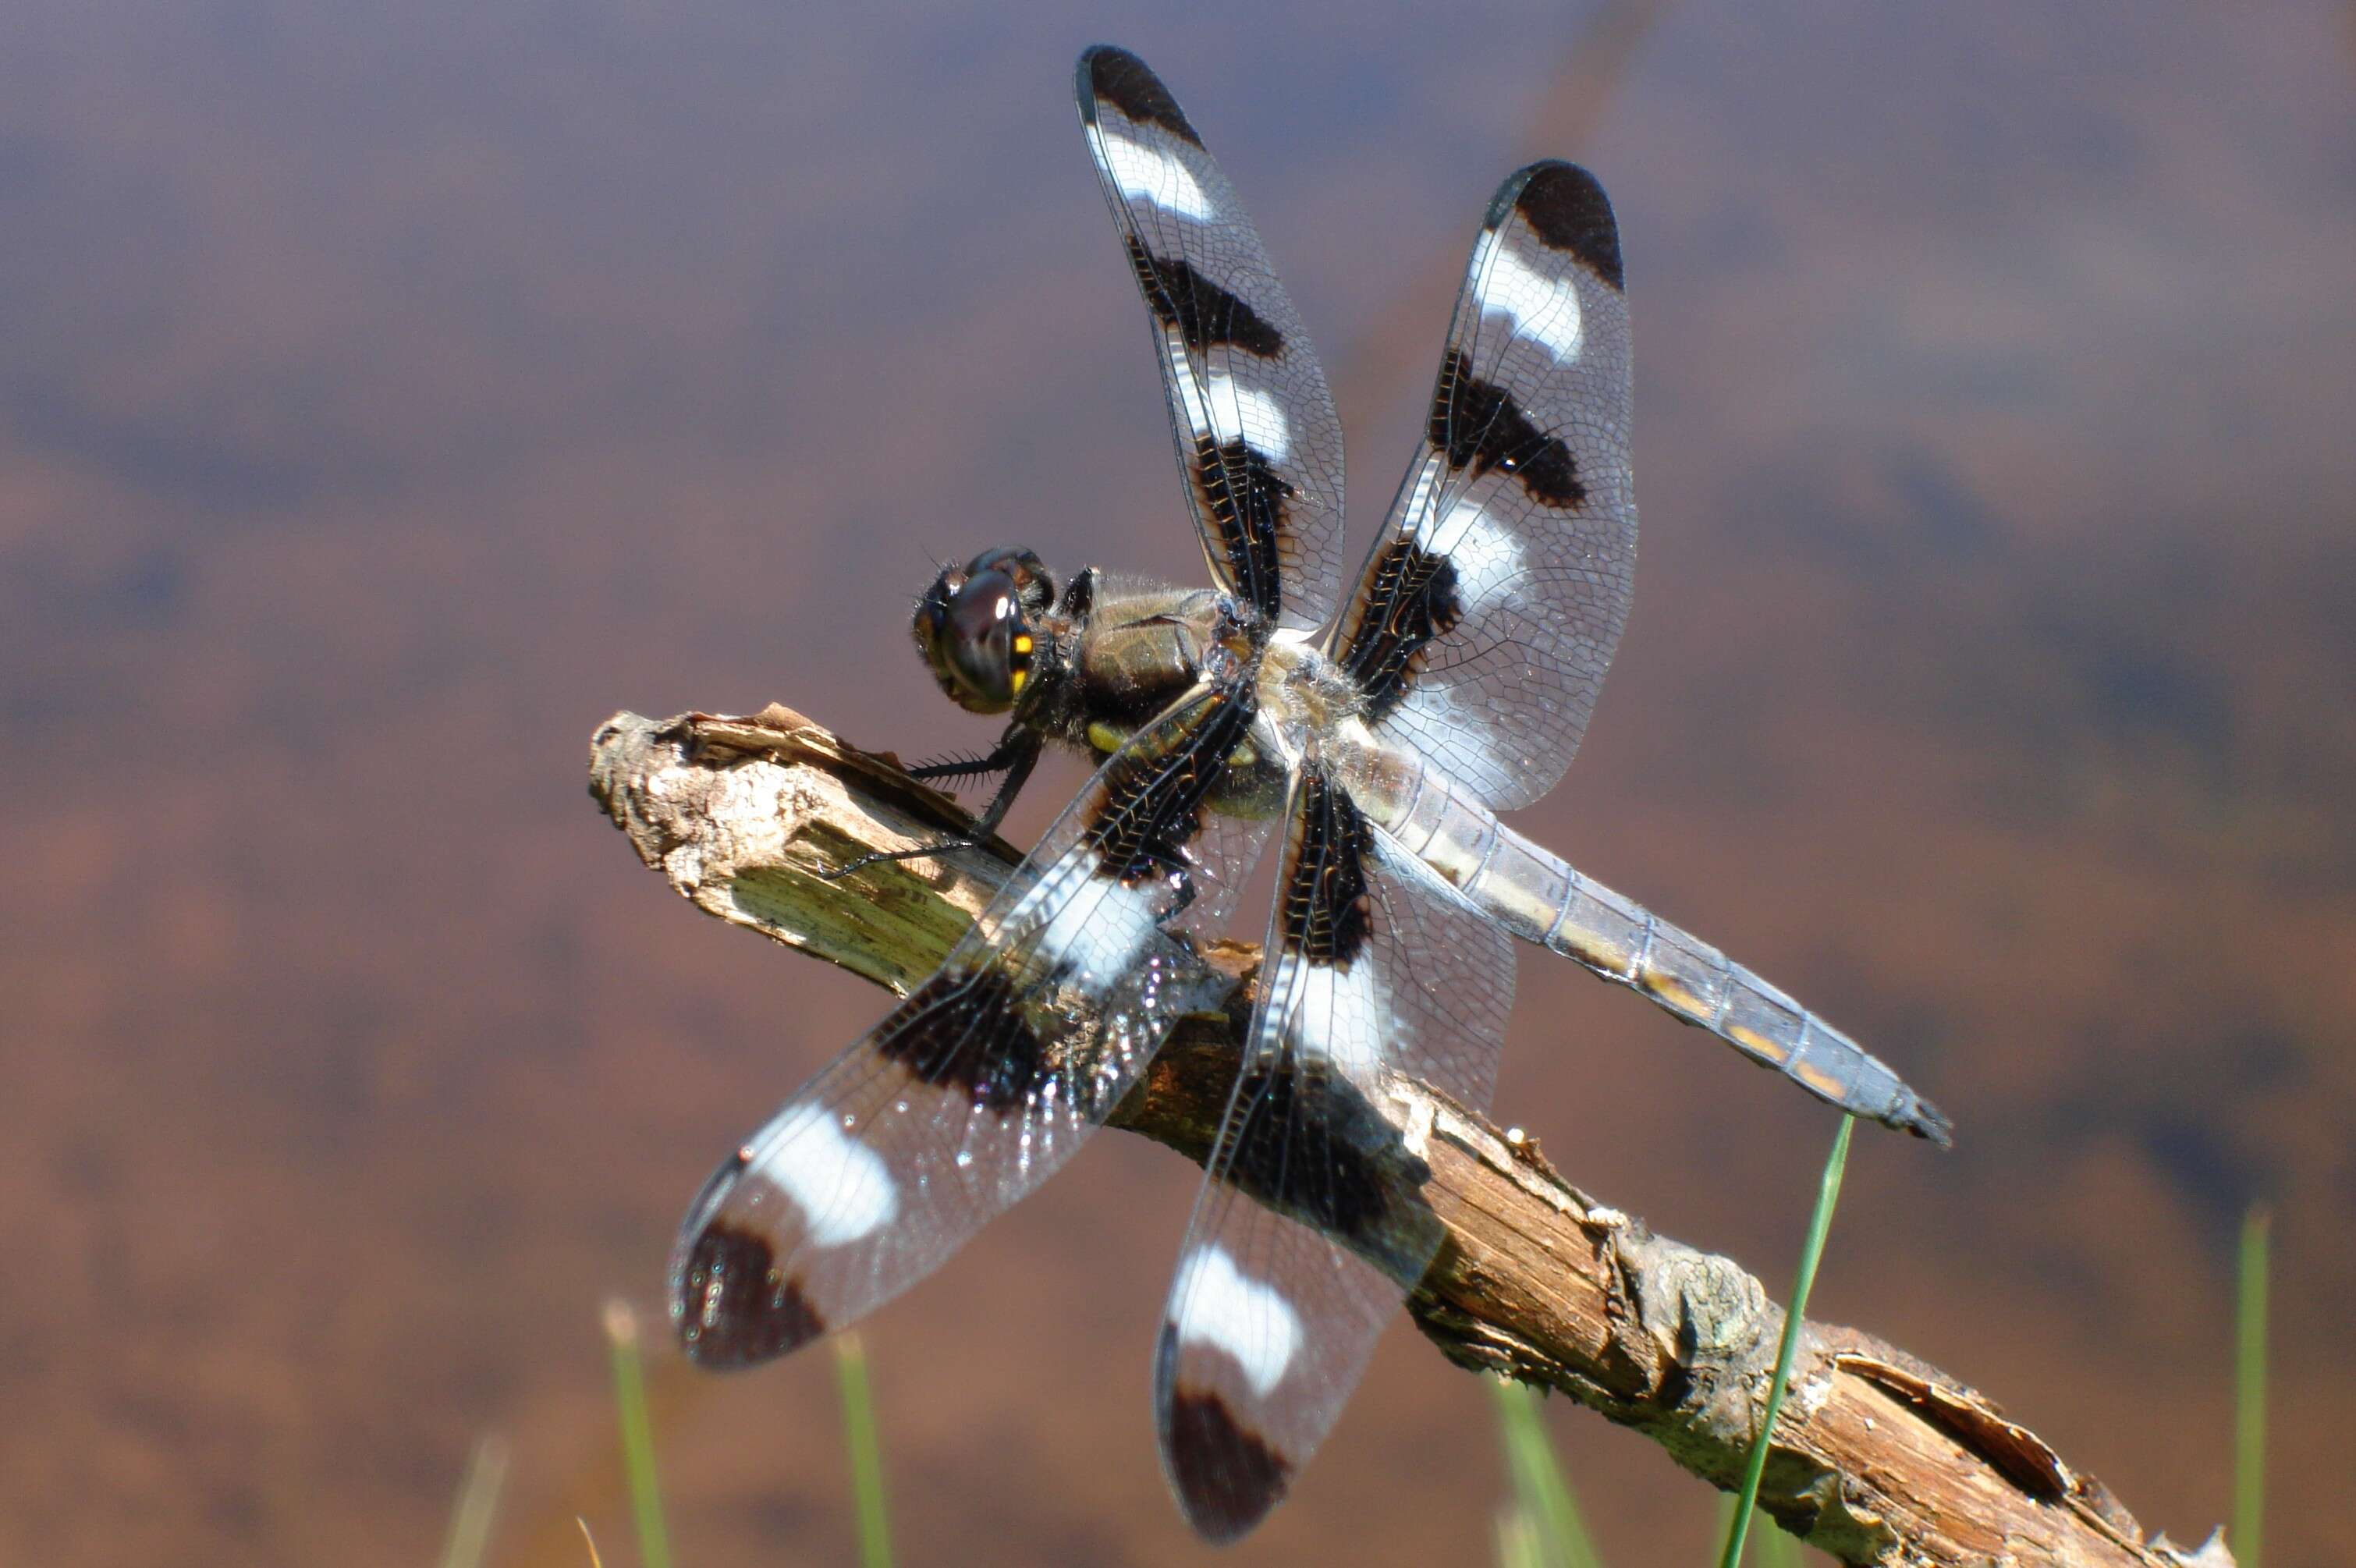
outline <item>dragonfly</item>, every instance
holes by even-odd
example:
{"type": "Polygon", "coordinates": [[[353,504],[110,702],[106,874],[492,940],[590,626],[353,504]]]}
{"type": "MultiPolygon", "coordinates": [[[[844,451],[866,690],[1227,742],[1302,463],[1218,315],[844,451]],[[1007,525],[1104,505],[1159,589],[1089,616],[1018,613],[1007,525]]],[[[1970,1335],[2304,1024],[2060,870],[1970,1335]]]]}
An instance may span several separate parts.
{"type": "Polygon", "coordinates": [[[1387,1075],[1407,1074],[1477,1110],[1490,1101],[1522,943],[1571,958],[1848,1112],[1945,1144],[1947,1119],[1851,1038],[1720,951],[1584,875],[1500,819],[1547,794],[1574,757],[1630,607],[1637,522],[1630,474],[1631,348],[1621,245],[1612,206],[1590,172],[1556,160],[1508,176],[1481,219],[1419,441],[1363,566],[1344,577],[1341,427],[1323,372],[1237,196],[1169,89],[1135,54],[1100,45],[1080,56],[1076,86],[1084,136],[1144,305],[1208,583],[1162,586],[1086,567],[1061,582],[1032,551],[997,547],[942,571],[916,607],[914,640],[948,698],[1006,726],[987,756],[916,771],[940,780],[1000,780],[970,843],[993,832],[1048,746],[1080,751],[1096,770],[943,963],[724,1160],[691,1206],[670,1263],[670,1311],[686,1356],[713,1369],[762,1363],[853,1322],[931,1273],[981,1227],[1066,1165],[1187,1013],[1218,1005],[1194,957],[1233,915],[1241,887],[1271,839],[1281,853],[1240,1065],[1180,1254],[1155,1351],[1154,1407],[1164,1468],[1185,1520],[1212,1541],[1241,1537],[1283,1497],[1342,1411],[1379,1337],[1439,1248],[1440,1226],[1415,1192],[1419,1161],[1387,1075]]]}

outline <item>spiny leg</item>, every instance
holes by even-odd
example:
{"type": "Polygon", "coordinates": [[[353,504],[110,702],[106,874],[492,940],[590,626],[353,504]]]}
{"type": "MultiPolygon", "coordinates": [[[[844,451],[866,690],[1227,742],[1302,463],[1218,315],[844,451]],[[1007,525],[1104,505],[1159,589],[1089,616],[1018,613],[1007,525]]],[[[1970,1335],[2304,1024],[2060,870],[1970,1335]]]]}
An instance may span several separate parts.
{"type": "Polygon", "coordinates": [[[977,761],[927,765],[907,770],[911,778],[981,777],[999,772],[1005,774],[994,796],[969,832],[905,850],[869,853],[840,866],[816,873],[823,880],[839,880],[873,864],[927,857],[962,849],[984,847],[995,834],[1039,758],[1044,744],[1035,733],[1018,725],[1011,727],[991,754],[977,761]]]}
{"type": "Polygon", "coordinates": [[[989,753],[977,757],[957,757],[910,766],[904,770],[912,778],[924,782],[949,781],[953,783],[989,778],[1007,772],[1022,756],[1029,732],[1021,726],[1012,726],[989,753]]]}

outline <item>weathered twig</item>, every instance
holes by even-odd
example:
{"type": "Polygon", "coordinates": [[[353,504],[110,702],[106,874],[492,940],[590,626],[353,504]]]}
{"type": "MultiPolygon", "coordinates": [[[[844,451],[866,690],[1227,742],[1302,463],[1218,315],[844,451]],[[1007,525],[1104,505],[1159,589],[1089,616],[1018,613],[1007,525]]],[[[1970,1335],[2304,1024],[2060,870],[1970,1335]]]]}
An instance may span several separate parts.
{"type": "MultiPolygon", "coordinates": [[[[1421,1084],[1399,1079],[1390,1088],[1408,1112],[1430,1173],[1422,1196],[1447,1227],[1447,1240],[1408,1303],[1418,1327],[1454,1362],[1548,1385],[1661,1444],[1684,1467],[1724,1490],[1734,1487],[1757,1426],[1784,1315],[1738,1264],[1665,1239],[1569,1186],[1527,1141],[1421,1084]]],[[[647,862],[699,907],[904,993],[929,972],[1007,876],[1018,856],[1007,844],[873,866],[834,882],[817,874],[867,852],[926,843],[968,824],[955,802],[789,711],[775,706],[751,718],[615,716],[593,742],[592,791],[647,862]]],[[[2109,1494],[1976,1391],[1878,1339],[1853,1330],[1807,1323],[1760,1499],[1778,1523],[1844,1562],[1861,1565],[2232,1565],[2221,1540],[2192,1554],[2144,1534],[2109,1494]]],[[[1186,1020],[1110,1121],[1203,1161],[1237,1065],[1237,1037],[1256,976],[1257,949],[1223,943],[1202,956],[1235,983],[1226,1011],[1186,1020]]]]}

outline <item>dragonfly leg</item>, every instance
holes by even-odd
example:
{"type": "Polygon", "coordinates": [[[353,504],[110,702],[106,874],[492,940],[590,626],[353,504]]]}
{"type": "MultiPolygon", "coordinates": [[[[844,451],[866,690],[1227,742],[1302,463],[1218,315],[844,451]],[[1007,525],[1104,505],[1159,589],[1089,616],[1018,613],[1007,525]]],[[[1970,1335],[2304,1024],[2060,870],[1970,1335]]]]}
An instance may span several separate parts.
{"type": "MultiPolygon", "coordinates": [[[[909,849],[869,853],[841,865],[816,873],[821,880],[837,881],[873,864],[929,857],[956,850],[984,847],[995,834],[1039,758],[1044,745],[1033,732],[1017,726],[1011,729],[991,755],[976,762],[931,765],[932,777],[948,777],[951,772],[970,775],[1001,772],[1005,775],[992,799],[969,832],[909,849]]],[[[923,779],[928,769],[910,768],[909,776],[923,779]]]]}

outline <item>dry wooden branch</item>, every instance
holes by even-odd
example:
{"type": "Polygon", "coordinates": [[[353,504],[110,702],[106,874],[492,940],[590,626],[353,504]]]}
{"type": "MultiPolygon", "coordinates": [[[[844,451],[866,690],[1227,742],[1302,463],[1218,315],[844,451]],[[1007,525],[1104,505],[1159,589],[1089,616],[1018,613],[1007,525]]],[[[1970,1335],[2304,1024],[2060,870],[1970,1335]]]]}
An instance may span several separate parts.
{"type": "MultiPolygon", "coordinates": [[[[1659,1443],[1687,1470],[1724,1490],[1736,1487],[1762,1408],[1784,1316],[1754,1277],[1732,1262],[1665,1239],[1566,1183],[1530,1142],[1410,1079],[1391,1086],[1408,1111],[1430,1173],[1423,1197],[1448,1227],[1448,1239],[1408,1303],[1419,1328],[1453,1362],[1549,1386],[1659,1443]]],[[[693,714],[661,722],[617,714],[594,737],[591,791],[650,866],[701,908],[904,993],[936,965],[1020,858],[1007,844],[873,866],[835,882],[816,874],[866,852],[929,843],[969,823],[955,802],[787,709],[742,719],[693,714]]],[[[1760,1504],[1784,1528],[1847,1563],[1885,1565],[2232,1565],[2220,1538],[2195,1553],[2145,1535],[2110,1494],[1973,1390],[1869,1335],[1809,1322],[1774,1434],[1760,1504]]],[[[1258,950],[1223,943],[1203,956],[1235,983],[1226,1012],[1187,1019],[1110,1120],[1202,1162],[1228,1093],[1258,950]]]]}

